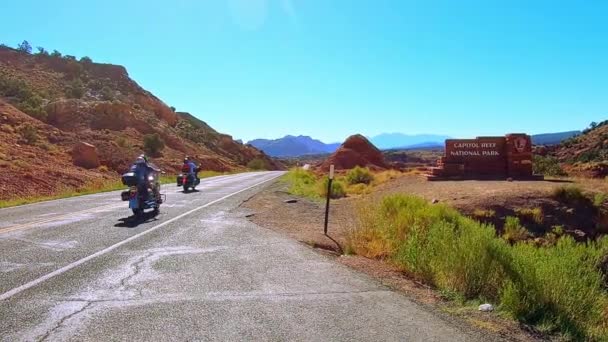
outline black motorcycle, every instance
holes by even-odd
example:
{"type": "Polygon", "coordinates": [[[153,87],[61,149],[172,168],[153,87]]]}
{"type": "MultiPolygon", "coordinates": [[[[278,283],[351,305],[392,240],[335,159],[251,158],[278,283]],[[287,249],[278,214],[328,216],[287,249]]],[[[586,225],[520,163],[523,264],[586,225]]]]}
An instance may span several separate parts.
{"type": "Polygon", "coordinates": [[[138,217],[143,215],[145,209],[153,209],[153,213],[154,215],[158,214],[161,202],[163,204],[163,196],[160,192],[160,185],[157,173],[151,173],[148,177],[145,184],[138,185],[137,179],[134,172],[127,172],[122,177],[122,183],[130,188],[128,190],[121,193],[121,200],[129,202],[129,208],[132,209],[134,215],[138,217]]]}

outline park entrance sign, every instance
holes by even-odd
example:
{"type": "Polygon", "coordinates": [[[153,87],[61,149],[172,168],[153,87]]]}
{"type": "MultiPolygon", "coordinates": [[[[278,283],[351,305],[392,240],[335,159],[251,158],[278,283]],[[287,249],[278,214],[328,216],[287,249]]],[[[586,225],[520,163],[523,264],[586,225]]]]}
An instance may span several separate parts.
{"type": "Polygon", "coordinates": [[[475,139],[446,139],[445,156],[440,159],[437,166],[430,169],[429,180],[453,179],[499,179],[503,178],[526,179],[534,179],[532,164],[532,145],[530,136],[525,134],[510,134],[503,137],[479,137],[475,139]]]}

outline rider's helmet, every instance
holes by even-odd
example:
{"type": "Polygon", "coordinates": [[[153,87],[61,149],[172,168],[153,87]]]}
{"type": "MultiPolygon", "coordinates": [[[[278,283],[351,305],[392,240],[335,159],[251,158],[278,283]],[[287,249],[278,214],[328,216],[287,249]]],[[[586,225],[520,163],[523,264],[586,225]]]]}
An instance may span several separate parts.
{"type": "Polygon", "coordinates": [[[187,155],[184,159],[184,163],[188,163],[190,161],[190,157],[188,156],[187,155]]]}
{"type": "Polygon", "coordinates": [[[140,155],[136,160],[135,164],[145,164],[147,162],[145,157],[144,155],[140,155]]]}

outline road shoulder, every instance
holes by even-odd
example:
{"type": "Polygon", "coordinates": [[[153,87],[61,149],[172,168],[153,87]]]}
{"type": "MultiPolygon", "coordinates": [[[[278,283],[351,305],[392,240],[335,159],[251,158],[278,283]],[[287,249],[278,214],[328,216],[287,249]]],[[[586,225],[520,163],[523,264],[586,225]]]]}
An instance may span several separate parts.
{"type": "Polygon", "coordinates": [[[248,218],[257,225],[289,237],[306,245],[336,262],[372,277],[385,286],[403,295],[436,316],[462,330],[478,335],[484,335],[493,340],[528,341],[539,341],[541,337],[515,321],[502,317],[497,313],[488,314],[479,312],[475,303],[463,305],[446,300],[439,292],[406,276],[402,271],[388,263],[357,256],[343,254],[348,232],[356,224],[355,211],[359,202],[357,198],[349,198],[333,201],[331,206],[328,238],[323,233],[324,203],[289,195],[285,183],[277,182],[243,203],[242,207],[250,211],[248,218]]]}

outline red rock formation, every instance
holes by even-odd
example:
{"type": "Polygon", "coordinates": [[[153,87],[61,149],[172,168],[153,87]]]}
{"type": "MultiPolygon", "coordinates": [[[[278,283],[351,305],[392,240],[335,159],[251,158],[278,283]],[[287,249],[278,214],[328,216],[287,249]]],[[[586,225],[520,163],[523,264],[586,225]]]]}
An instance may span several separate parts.
{"type": "Polygon", "coordinates": [[[88,143],[80,142],[75,145],[72,151],[72,155],[75,165],[80,166],[87,169],[91,169],[99,167],[100,165],[99,159],[96,147],[88,143]]]}
{"type": "Polygon", "coordinates": [[[321,169],[325,171],[333,164],[337,170],[351,169],[357,166],[367,167],[374,169],[385,169],[388,167],[385,161],[384,156],[381,151],[372,144],[368,139],[361,135],[357,134],[349,137],[326,161],[321,164],[321,169]]]}

